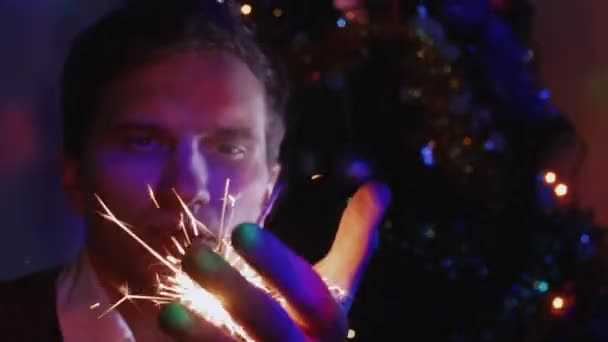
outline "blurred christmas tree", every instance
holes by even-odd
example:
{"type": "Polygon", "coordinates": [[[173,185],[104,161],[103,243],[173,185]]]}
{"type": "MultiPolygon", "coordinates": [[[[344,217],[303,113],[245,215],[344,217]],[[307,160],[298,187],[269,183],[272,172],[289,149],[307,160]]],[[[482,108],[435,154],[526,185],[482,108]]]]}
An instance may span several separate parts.
{"type": "Polygon", "coordinates": [[[398,340],[485,341],[552,340],[608,340],[605,322],[601,244],[604,240],[602,230],[592,225],[590,215],[577,209],[572,183],[585,150],[570,124],[549,102],[551,93],[539,85],[535,76],[536,60],[531,37],[533,8],[527,0],[429,0],[425,1],[367,0],[303,1],[263,0],[242,2],[242,12],[272,48],[281,52],[293,92],[287,138],[282,152],[285,191],[268,225],[311,262],[321,257],[328,248],[348,196],[358,184],[372,177],[386,180],[394,191],[394,203],[381,229],[381,242],[352,309],[351,320],[355,341],[398,340]]]}

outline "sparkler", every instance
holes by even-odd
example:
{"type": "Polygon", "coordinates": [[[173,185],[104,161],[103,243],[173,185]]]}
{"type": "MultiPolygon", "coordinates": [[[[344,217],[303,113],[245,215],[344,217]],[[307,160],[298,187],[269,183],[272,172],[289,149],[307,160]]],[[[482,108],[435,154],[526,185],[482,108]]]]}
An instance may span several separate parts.
{"type": "MultiPolygon", "coordinates": [[[[156,275],[157,281],[157,294],[153,296],[135,295],[129,293],[128,287],[124,286],[119,290],[124,296],[101,314],[100,318],[115,309],[127,300],[148,300],[160,305],[175,301],[179,302],[196,314],[240,340],[249,342],[254,340],[243,327],[236,323],[217,297],[200,286],[181,269],[181,258],[194,239],[201,234],[201,230],[206,234],[215,238],[217,242],[214,250],[219,254],[247,280],[253,285],[263,290],[276,300],[282,305],[286,307],[286,300],[265,283],[263,278],[235,252],[228,236],[229,232],[225,227],[226,209],[231,210],[228,214],[228,226],[231,222],[238,197],[229,194],[230,179],[226,179],[219,231],[218,237],[196,218],[174,189],[174,193],[181,205],[184,212],[181,216],[178,224],[184,235],[184,242],[180,243],[176,237],[170,237],[180,256],[168,254],[163,256],[135,234],[131,226],[117,218],[98,195],[95,195],[103,210],[100,215],[116,225],[129,235],[172,272],[167,276],[156,275]],[[188,225],[192,233],[192,237],[187,229],[188,225]],[[185,216],[189,222],[183,221],[185,216]]],[[[341,287],[328,285],[329,290],[336,299],[340,300],[346,297],[346,293],[341,287]]],[[[148,185],[149,194],[156,207],[160,208],[152,190],[148,185]]],[[[278,196],[271,196],[270,201],[275,201],[278,196]]],[[[94,304],[91,309],[99,306],[94,304]]],[[[268,207],[273,204],[269,202],[268,207]]]]}

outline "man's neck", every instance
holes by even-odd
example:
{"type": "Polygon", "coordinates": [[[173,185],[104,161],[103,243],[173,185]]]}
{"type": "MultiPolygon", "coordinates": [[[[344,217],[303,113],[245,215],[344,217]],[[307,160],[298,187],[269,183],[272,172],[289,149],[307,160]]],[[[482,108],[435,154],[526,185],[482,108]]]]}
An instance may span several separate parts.
{"type": "Polygon", "coordinates": [[[158,325],[158,307],[152,303],[146,302],[138,302],[136,303],[128,303],[119,308],[119,311],[127,323],[137,341],[157,341],[161,342],[166,341],[173,341],[161,331],[158,325]]]}

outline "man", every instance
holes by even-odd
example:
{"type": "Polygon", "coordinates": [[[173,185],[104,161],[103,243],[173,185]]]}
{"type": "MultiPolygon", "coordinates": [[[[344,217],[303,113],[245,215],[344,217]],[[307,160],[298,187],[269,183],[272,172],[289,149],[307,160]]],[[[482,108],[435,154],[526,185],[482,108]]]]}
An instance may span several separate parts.
{"type": "Polygon", "coordinates": [[[136,1],[112,12],[77,37],[63,70],[62,105],[64,123],[63,164],[63,184],[72,208],[86,218],[87,238],[81,255],[70,265],[0,285],[5,300],[0,305],[4,340],[127,341],[201,340],[234,342],[235,338],[176,303],[164,306],[159,315],[158,306],[150,302],[127,302],[100,318],[100,314],[123,296],[122,286],[127,285],[131,294],[154,295],[157,287],[156,273],[165,274],[168,270],[134,239],[101,215],[100,198],[118,219],[126,223],[154,250],[177,254],[171,238],[183,238],[178,222],[183,211],[179,197],[196,218],[209,228],[183,258],[184,270],[210,292],[219,294],[228,310],[253,338],[260,341],[342,341],[346,335],[348,303],[334,300],[322,277],[353,295],[360,275],[374,245],[375,229],[391,196],[386,186],[374,182],[361,187],[346,210],[330,253],[313,268],[266,231],[253,224],[226,227],[239,254],[274,286],[288,302],[285,308],[263,291],[252,286],[211,249],[220,239],[226,180],[230,180],[229,193],[236,203],[231,222],[260,222],[279,172],[278,153],[283,134],[282,116],[284,93],[271,66],[227,0],[186,1],[136,1]]]}

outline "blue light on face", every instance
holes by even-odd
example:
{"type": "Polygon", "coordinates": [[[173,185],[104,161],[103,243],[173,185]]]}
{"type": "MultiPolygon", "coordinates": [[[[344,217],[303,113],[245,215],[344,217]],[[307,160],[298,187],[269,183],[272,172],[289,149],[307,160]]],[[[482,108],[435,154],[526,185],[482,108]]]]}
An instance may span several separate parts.
{"type": "Polygon", "coordinates": [[[426,166],[430,166],[434,165],[435,162],[433,154],[433,145],[431,144],[427,144],[427,145],[423,147],[420,151],[423,162],[426,166]]]}
{"type": "Polygon", "coordinates": [[[346,20],[343,18],[339,18],[336,23],[338,27],[343,28],[346,26],[346,20]]]}
{"type": "Polygon", "coordinates": [[[583,244],[588,244],[590,241],[590,236],[587,234],[582,234],[580,238],[580,242],[583,244]]]}

